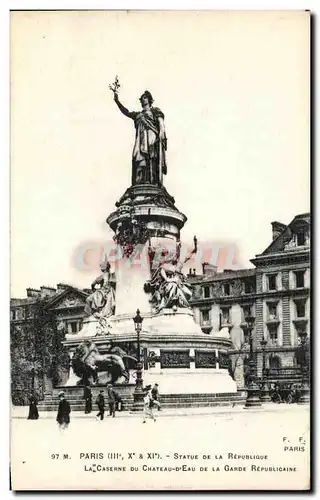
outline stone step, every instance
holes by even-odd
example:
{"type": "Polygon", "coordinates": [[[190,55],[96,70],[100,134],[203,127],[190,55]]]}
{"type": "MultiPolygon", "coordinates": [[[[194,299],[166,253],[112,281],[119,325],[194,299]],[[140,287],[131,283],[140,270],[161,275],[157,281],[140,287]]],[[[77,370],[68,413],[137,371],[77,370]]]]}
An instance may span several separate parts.
{"type": "MultiPolygon", "coordinates": [[[[160,396],[160,402],[163,404],[169,404],[179,402],[187,402],[185,403],[202,401],[211,402],[220,402],[228,401],[234,402],[243,400],[245,396],[221,397],[223,396],[217,397],[208,395],[204,397],[197,395],[192,396],[186,395],[177,395],[174,397],[166,397],[166,395],[160,396]]],[[[51,403],[58,404],[59,399],[51,396],[50,397],[46,397],[44,401],[39,402],[39,405],[46,403],[51,403]]],[[[81,397],[75,398],[71,398],[67,397],[70,404],[84,404],[85,400],[81,397]]],[[[121,397],[123,403],[129,402],[133,400],[133,396],[126,397],[121,397]]],[[[105,396],[105,402],[108,403],[108,400],[105,396]]],[[[93,398],[92,404],[95,405],[95,401],[93,398]]]]}
{"type": "MultiPolygon", "coordinates": [[[[160,406],[164,412],[167,409],[191,408],[210,407],[229,407],[229,408],[245,404],[245,400],[239,401],[233,403],[225,401],[219,401],[214,402],[200,401],[196,403],[192,402],[188,403],[182,402],[178,402],[170,404],[164,404],[160,406]]],[[[43,404],[39,410],[42,411],[57,411],[57,404],[43,404]]],[[[84,412],[84,405],[76,404],[71,406],[71,411],[79,411],[84,412]]],[[[131,405],[123,407],[125,408],[121,411],[125,412],[130,410],[131,405]]],[[[99,410],[95,407],[93,407],[92,412],[93,414],[99,410]]],[[[108,413],[108,409],[106,406],[106,413],[108,413]]]]}
{"type": "MultiPolygon", "coordinates": [[[[219,397],[203,398],[198,397],[196,398],[184,397],[181,395],[178,397],[166,399],[162,397],[160,401],[163,409],[202,407],[229,406],[230,407],[238,405],[243,405],[245,402],[245,396],[235,396],[232,398],[219,397]]],[[[49,398],[39,404],[38,407],[40,411],[57,411],[58,405],[58,399],[54,398],[49,398]]],[[[70,400],[71,411],[84,411],[85,405],[85,400],[70,400]]],[[[129,410],[133,403],[133,397],[129,398],[123,398],[123,411],[129,410]]],[[[97,405],[93,402],[93,412],[97,410],[97,405]]],[[[108,408],[106,400],[106,411],[108,408]]]]}
{"type": "Polygon", "coordinates": [[[203,395],[196,394],[192,395],[161,395],[160,398],[163,401],[173,401],[177,399],[192,400],[229,400],[240,399],[244,397],[245,396],[237,395],[230,396],[226,395],[213,395],[207,394],[209,395],[203,395]]]}

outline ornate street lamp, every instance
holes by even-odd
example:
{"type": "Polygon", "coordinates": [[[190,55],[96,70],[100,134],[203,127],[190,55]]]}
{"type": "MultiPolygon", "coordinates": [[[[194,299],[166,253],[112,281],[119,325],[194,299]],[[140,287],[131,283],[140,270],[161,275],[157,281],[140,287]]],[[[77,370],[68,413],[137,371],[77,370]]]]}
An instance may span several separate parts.
{"type": "Polygon", "coordinates": [[[140,357],[140,334],[142,327],[143,318],[141,317],[139,309],[137,309],[136,315],[133,319],[134,324],[137,335],[137,354],[136,377],[136,381],[134,393],[133,392],[134,401],[133,405],[131,409],[132,412],[143,412],[144,402],[143,384],[142,375],[142,368],[143,368],[140,357]]]}
{"type": "Polygon", "coordinates": [[[262,379],[263,381],[261,391],[260,399],[263,403],[270,402],[271,398],[269,392],[269,385],[267,380],[266,367],[266,351],[267,339],[263,338],[260,343],[261,343],[263,358],[262,379]]]}
{"type": "Polygon", "coordinates": [[[297,352],[298,356],[298,361],[301,366],[302,376],[302,380],[301,395],[299,399],[298,404],[310,404],[310,396],[309,373],[309,346],[307,340],[307,334],[304,330],[304,332],[300,333],[301,343],[300,347],[299,347],[297,352]]]}
{"type": "Polygon", "coordinates": [[[256,382],[256,369],[253,348],[253,339],[252,334],[254,326],[255,320],[254,316],[249,315],[245,319],[247,326],[249,341],[250,348],[249,363],[249,373],[247,378],[248,382],[246,384],[247,393],[247,397],[246,401],[245,408],[259,407],[261,406],[260,395],[260,391],[259,387],[256,382]]]}

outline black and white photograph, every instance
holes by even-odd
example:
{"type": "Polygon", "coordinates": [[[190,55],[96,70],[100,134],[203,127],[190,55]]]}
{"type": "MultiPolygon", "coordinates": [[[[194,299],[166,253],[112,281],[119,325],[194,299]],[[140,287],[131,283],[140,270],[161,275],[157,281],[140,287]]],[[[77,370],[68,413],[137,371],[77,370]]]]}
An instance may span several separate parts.
{"type": "Polygon", "coordinates": [[[310,11],[268,11],[20,10],[10,12],[10,358],[11,362],[10,459],[11,488],[15,491],[191,491],[310,491],[310,287],[311,216],[310,211],[310,11]]]}

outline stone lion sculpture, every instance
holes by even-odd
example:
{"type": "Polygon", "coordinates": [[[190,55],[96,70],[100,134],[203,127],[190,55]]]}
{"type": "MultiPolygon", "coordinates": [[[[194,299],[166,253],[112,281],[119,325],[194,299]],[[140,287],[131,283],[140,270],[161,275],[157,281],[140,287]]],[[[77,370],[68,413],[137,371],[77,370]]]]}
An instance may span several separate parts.
{"type": "Polygon", "coordinates": [[[106,354],[101,354],[95,344],[89,340],[82,342],[76,349],[72,361],[72,367],[76,376],[80,377],[80,379],[77,383],[77,385],[95,385],[99,383],[99,373],[106,372],[109,374],[111,383],[115,383],[119,378],[124,377],[124,383],[129,383],[129,369],[134,368],[137,361],[134,357],[127,355],[126,352],[117,346],[111,347],[106,354]]]}

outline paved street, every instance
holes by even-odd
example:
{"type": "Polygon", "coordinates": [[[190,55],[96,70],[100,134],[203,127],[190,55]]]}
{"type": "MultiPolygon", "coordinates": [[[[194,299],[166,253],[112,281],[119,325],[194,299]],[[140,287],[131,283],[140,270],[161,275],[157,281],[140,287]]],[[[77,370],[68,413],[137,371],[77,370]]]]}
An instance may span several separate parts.
{"type": "Polygon", "coordinates": [[[308,486],[308,427],[309,413],[307,407],[295,405],[268,405],[264,410],[245,410],[241,408],[206,408],[187,410],[156,412],[157,422],[149,420],[143,425],[141,417],[124,413],[99,423],[94,417],[95,413],[88,416],[80,412],[73,413],[69,429],[61,434],[55,421],[55,413],[43,412],[38,421],[27,421],[27,408],[15,408],[12,413],[12,463],[14,488],[128,489],[133,488],[150,489],[154,488],[171,489],[180,488],[191,489],[252,488],[256,489],[267,488],[275,489],[296,488],[303,489],[308,486]]]}

